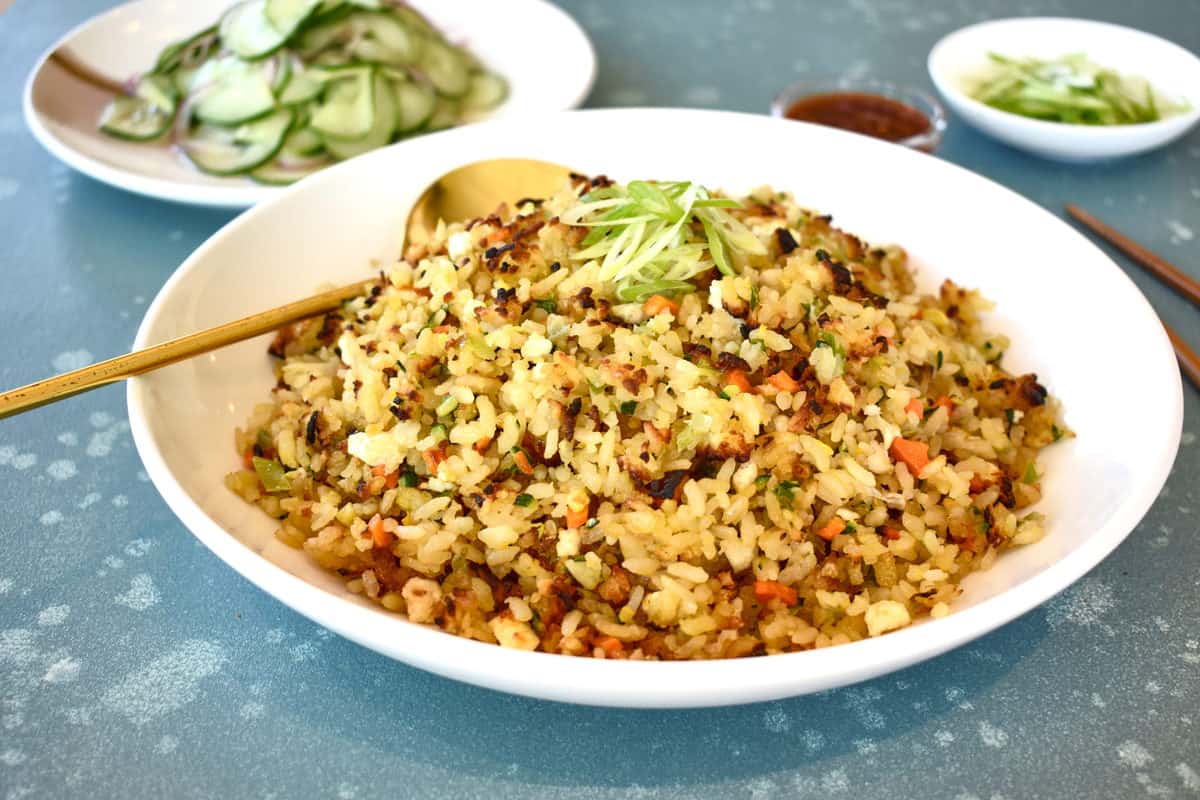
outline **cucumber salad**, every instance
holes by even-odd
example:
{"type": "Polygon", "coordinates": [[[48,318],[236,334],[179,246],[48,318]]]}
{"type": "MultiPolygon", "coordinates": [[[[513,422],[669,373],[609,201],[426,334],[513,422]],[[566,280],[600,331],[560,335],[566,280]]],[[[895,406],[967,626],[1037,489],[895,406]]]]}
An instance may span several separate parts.
{"type": "Polygon", "coordinates": [[[101,114],[100,129],[110,135],[134,141],[172,142],[203,172],[221,176],[244,175],[263,183],[288,184],[326,166],[416,134],[454,126],[470,113],[496,107],[508,95],[505,79],[487,69],[465,49],[450,42],[413,8],[393,0],[244,0],[226,11],[217,24],[163,50],[152,70],[129,81],[126,93],[113,99],[101,114]]]}

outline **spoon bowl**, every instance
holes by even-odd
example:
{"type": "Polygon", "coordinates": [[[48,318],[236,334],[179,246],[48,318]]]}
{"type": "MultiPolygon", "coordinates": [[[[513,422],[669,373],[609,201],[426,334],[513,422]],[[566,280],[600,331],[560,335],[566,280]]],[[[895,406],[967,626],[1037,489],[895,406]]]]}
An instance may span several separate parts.
{"type": "MultiPolygon", "coordinates": [[[[264,334],[301,320],[331,311],[366,290],[371,281],[361,281],[185,336],[0,394],[0,419],[12,415],[156,369],[216,349],[264,334]]],[[[560,189],[571,170],[561,165],[532,159],[498,158],[479,161],[451,170],[429,184],[411,208],[404,229],[401,252],[410,244],[427,242],[439,221],[478,217],[493,213],[499,205],[530,197],[543,197],[560,189]]]]}

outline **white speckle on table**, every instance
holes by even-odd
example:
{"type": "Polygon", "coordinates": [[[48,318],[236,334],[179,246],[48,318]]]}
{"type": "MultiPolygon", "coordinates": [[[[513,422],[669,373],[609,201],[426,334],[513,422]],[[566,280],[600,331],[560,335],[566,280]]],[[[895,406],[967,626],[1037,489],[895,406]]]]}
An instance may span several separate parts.
{"type": "Polygon", "coordinates": [[[40,626],[57,626],[63,624],[69,616],[70,612],[70,606],[65,605],[52,605],[42,610],[37,616],[37,624],[40,626]]]}
{"type": "Polygon", "coordinates": [[[8,578],[0,579],[0,594],[6,594],[12,590],[14,583],[12,579],[8,578]]]}
{"type": "Polygon", "coordinates": [[[15,179],[8,177],[0,176],[0,201],[14,196],[20,191],[20,183],[15,179]]]}
{"type": "Polygon", "coordinates": [[[121,569],[124,565],[124,560],[118,556],[111,555],[104,557],[103,564],[111,569],[121,569]]]}
{"type": "Polygon", "coordinates": [[[773,0],[755,0],[754,6],[755,10],[765,13],[769,13],[775,10],[775,6],[773,0]]]}
{"type": "Polygon", "coordinates": [[[985,745],[998,749],[1006,746],[1009,740],[1008,734],[1003,730],[993,725],[987,721],[981,721],[979,725],[979,734],[981,739],[985,745]]]}
{"type": "Polygon", "coordinates": [[[98,429],[103,428],[111,424],[115,420],[110,413],[103,411],[97,411],[89,415],[89,422],[91,426],[98,429]]]}
{"type": "Polygon", "coordinates": [[[65,657],[51,664],[43,676],[42,680],[47,683],[58,684],[72,682],[77,678],[81,668],[81,662],[69,657],[65,657]]]}
{"type": "Polygon", "coordinates": [[[264,637],[267,642],[271,644],[279,644],[283,642],[286,634],[281,628],[275,628],[267,631],[264,637]]]}
{"type": "Polygon", "coordinates": [[[141,305],[146,302],[146,298],[142,295],[135,295],[132,302],[136,305],[141,305]]]}
{"type": "Polygon", "coordinates": [[[297,662],[301,662],[313,660],[317,657],[317,646],[315,642],[309,641],[305,641],[296,645],[291,648],[292,659],[297,662]]]}
{"type": "Polygon", "coordinates": [[[92,724],[92,710],[84,706],[79,708],[69,708],[64,711],[63,715],[68,722],[74,726],[87,726],[92,724]]]}
{"type": "Polygon", "coordinates": [[[38,656],[38,651],[34,645],[35,633],[29,629],[17,628],[0,631],[0,664],[27,665],[35,661],[38,656]]]}
{"type": "Polygon", "coordinates": [[[58,442],[66,446],[73,447],[78,445],[78,436],[72,431],[66,431],[59,434],[56,438],[58,442]]]}
{"type": "Polygon", "coordinates": [[[129,591],[114,598],[114,602],[137,611],[145,610],[157,604],[160,600],[160,595],[150,575],[143,572],[132,579],[129,591]]]}
{"type": "Polygon", "coordinates": [[[1179,221],[1174,219],[1166,220],[1165,224],[1171,235],[1171,243],[1176,244],[1191,241],[1194,237],[1194,231],[1179,221]]]}
{"type": "Polygon", "coordinates": [[[827,773],[821,777],[821,789],[826,792],[844,792],[850,789],[850,782],[847,774],[844,769],[835,769],[827,773]]]}
{"type": "Polygon", "coordinates": [[[1161,685],[1154,681],[1148,681],[1144,688],[1147,693],[1152,694],[1157,694],[1161,693],[1162,689],[1161,685]]]}
{"type": "Polygon", "coordinates": [[[128,506],[129,502],[128,497],[122,494],[118,494],[113,497],[111,501],[112,506],[120,508],[128,506]]]}
{"type": "Polygon", "coordinates": [[[1108,705],[1103,698],[1097,693],[1091,693],[1091,703],[1094,707],[1103,709],[1108,705]]]}
{"type": "Polygon", "coordinates": [[[943,729],[938,731],[934,734],[934,738],[938,745],[942,747],[947,747],[952,744],[955,740],[953,733],[947,730],[943,729]]]}
{"type": "Polygon", "coordinates": [[[1195,198],[1200,199],[1200,187],[1192,187],[1190,190],[1191,195],[1195,198]]]}
{"type": "Polygon", "coordinates": [[[151,661],[141,668],[131,672],[103,693],[101,703],[112,712],[125,717],[135,725],[143,725],[168,714],[193,701],[199,694],[199,684],[205,678],[218,672],[228,659],[223,647],[214,641],[190,640],[182,643],[170,652],[151,661]]]}
{"type": "Polygon", "coordinates": [[[10,748],[0,753],[0,762],[8,766],[16,766],[22,763],[26,760],[26,756],[22,751],[10,748]]]}
{"type": "Polygon", "coordinates": [[[78,505],[78,508],[85,509],[99,501],[103,496],[97,492],[90,492],[82,499],[78,505]]]}
{"type": "Polygon", "coordinates": [[[780,734],[790,731],[791,727],[791,719],[781,705],[775,705],[768,708],[764,714],[764,725],[769,732],[780,734]]]}
{"type": "Polygon", "coordinates": [[[1118,745],[1117,750],[1118,761],[1131,769],[1139,769],[1145,767],[1154,760],[1153,755],[1140,744],[1133,740],[1127,740],[1118,745]]]}
{"type": "Polygon", "coordinates": [[[62,352],[55,356],[51,362],[52,367],[58,372],[66,372],[84,367],[94,362],[94,357],[88,350],[84,349],[75,350],[62,352]]]}
{"type": "Polygon", "coordinates": [[[257,719],[263,716],[266,707],[260,702],[256,701],[251,701],[244,704],[239,710],[239,714],[243,719],[248,721],[257,719]]]}
{"type": "Polygon", "coordinates": [[[94,458],[104,457],[110,454],[118,436],[128,428],[128,422],[119,421],[109,425],[105,428],[92,434],[86,449],[87,455],[94,458]]]}
{"type": "Polygon", "coordinates": [[[1185,446],[1190,446],[1194,444],[1196,440],[1196,436],[1194,432],[1186,431],[1181,436],[1181,443],[1185,446]]]}
{"type": "Polygon", "coordinates": [[[12,713],[6,714],[0,717],[0,725],[6,730],[13,730],[19,728],[24,722],[24,714],[18,711],[12,713]]]}
{"type": "Polygon", "coordinates": [[[1171,797],[1174,793],[1170,787],[1154,782],[1150,775],[1143,773],[1137,773],[1135,777],[1139,784],[1141,784],[1148,795],[1155,797],[1171,797]]]}
{"type": "Polygon", "coordinates": [[[1153,618],[1153,622],[1160,632],[1165,633],[1169,632],[1171,629],[1170,623],[1161,616],[1157,616],[1153,618]]]}
{"type": "Polygon", "coordinates": [[[13,457],[10,463],[15,469],[23,471],[35,466],[38,460],[36,455],[32,453],[21,453],[13,457]]]}
{"type": "Polygon", "coordinates": [[[1051,628],[1057,628],[1066,622],[1083,627],[1100,626],[1103,631],[1112,632],[1103,621],[1103,617],[1116,606],[1115,594],[1112,588],[1096,577],[1089,577],[1080,582],[1047,604],[1047,621],[1051,628]]]}
{"type": "Polygon", "coordinates": [[[718,104],[720,101],[720,92],[718,88],[713,86],[696,86],[690,88],[685,91],[684,96],[685,102],[690,105],[709,106],[718,104]]]}
{"type": "Polygon", "coordinates": [[[16,448],[9,446],[0,447],[0,465],[10,464],[13,459],[17,454],[16,448]]]}
{"type": "Polygon", "coordinates": [[[821,750],[825,744],[825,737],[821,732],[810,729],[803,732],[800,738],[808,754],[812,754],[821,750]]]}
{"type": "Polygon", "coordinates": [[[882,691],[869,685],[868,687],[849,689],[845,691],[846,705],[865,728],[876,730],[883,729],[886,725],[884,717],[878,709],[879,704],[883,697],[882,691]]]}
{"type": "Polygon", "coordinates": [[[337,796],[338,800],[355,800],[358,791],[357,786],[344,782],[337,787],[337,796]]]}
{"type": "Polygon", "coordinates": [[[39,519],[42,525],[49,526],[55,525],[61,522],[64,518],[62,512],[57,510],[51,510],[42,514],[39,519]]]}
{"type": "Polygon", "coordinates": [[[154,753],[161,755],[167,755],[175,751],[178,746],[179,742],[177,738],[168,734],[161,737],[158,742],[154,745],[154,753]]]}
{"type": "Polygon", "coordinates": [[[50,463],[46,470],[47,474],[56,480],[67,480],[75,476],[78,472],[74,461],[67,459],[61,459],[50,463]]]}
{"type": "Polygon", "coordinates": [[[1175,766],[1175,772],[1180,779],[1184,788],[1192,792],[1200,793],[1200,775],[1186,763],[1181,762],[1175,766]]]}
{"type": "Polygon", "coordinates": [[[169,232],[167,236],[167,240],[174,242],[180,241],[183,237],[183,230],[176,229],[169,232]]]}
{"type": "Polygon", "coordinates": [[[139,470],[136,477],[141,482],[149,482],[149,476],[145,470],[139,470]]]}
{"type": "Polygon", "coordinates": [[[145,556],[154,546],[154,540],[145,538],[139,538],[129,542],[124,549],[124,553],[128,556],[138,558],[145,556]]]}
{"type": "Polygon", "coordinates": [[[862,739],[857,739],[852,742],[857,752],[861,755],[869,755],[877,752],[878,747],[874,740],[867,738],[862,739]]]}

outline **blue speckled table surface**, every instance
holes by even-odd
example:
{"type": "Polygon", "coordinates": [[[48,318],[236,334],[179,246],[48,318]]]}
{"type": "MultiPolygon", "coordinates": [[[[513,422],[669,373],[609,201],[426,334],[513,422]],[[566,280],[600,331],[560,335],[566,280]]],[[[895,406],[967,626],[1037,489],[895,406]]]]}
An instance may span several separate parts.
{"type": "MultiPolygon", "coordinates": [[[[1187,386],[1185,434],[1174,472],[1152,511],[1118,550],[1068,592],[987,637],[935,660],[856,687],[771,704],[687,712],[641,712],[574,707],[518,698],[462,685],[403,666],[323,631],[250,585],[198,544],[155,493],[131,445],[122,388],[112,387],[0,423],[0,500],[9,510],[0,524],[0,797],[640,797],[916,797],[979,798],[1200,796],[1200,514],[1197,392],[1187,386]]],[[[20,89],[38,54],[70,27],[108,6],[107,0],[19,0],[0,17],[0,335],[0,386],[13,386],[127,350],[146,305],[181,260],[233,214],[161,203],[127,194],[70,172],[35,144],[20,116],[20,89]]],[[[1015,13],[1086,16],[1141,27],[1200,51],[1200,7],[1195,0],[1003,2],[868,0],[821,4],[779,0],[636,3],[564,2],[595,40],[601,70],[590,106],[677,105],[763,111],[777,87],[808,72],[868,75],[928,86],[924,57],[939,36],[972,21],[1015,13]]],[[[1089,207],[1196,276],[1200,268],[1200,132],[1145,157],[1097,166],[1060,166],[1008,150],[953,120],[940,156],[991,177],[1058,213],[1068,199],[1089,207]]],[[[1121,262],[1167,322],[1200,348],[1197,310],[1126,262],[1121,262]]],[[[1136,377],[1113,388],[1137,393],[1136,377]]]]}

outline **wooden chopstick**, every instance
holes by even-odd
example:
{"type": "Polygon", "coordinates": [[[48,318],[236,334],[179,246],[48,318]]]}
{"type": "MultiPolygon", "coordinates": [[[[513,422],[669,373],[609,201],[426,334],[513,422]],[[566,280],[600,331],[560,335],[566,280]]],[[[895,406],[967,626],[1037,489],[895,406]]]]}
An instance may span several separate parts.
{"type": "Polygon", "coordinates": [[[1175,350],[1181,368],[1196,388],[1200,389],[1200,357],[1179,337],[1178,333],[1164,323],[1164,328],[1175,350]]]}
{"type": "Polygon", "coordinates": [[[1171,286],[1196,305],[1200,305],[1200,282],[1192,278],[1165,260],[1126,237],[1077,206],[1069,203],[1064,207],[1070,215],[1171,286]]]}
{"type": "Polygon", "coordinates": [[[159,368],[218,348],[276,330],[286,325],[337,309],[342,302],[362,294],[377,282],[377,278],[334,289],[293,303],[172,340],[0,394],[0,419],[8,416],[159,368]]]}
{"type": "MultiPolygon", "coordinates": [[[[1160,257],[1118,232],[1078,206],[1069,203],[1065,206],[1067,213],[1131,258],[1136,263],[1150,271],[1193,303],[1200,306],[1200,283],[1160,257]]],[[[1182,370],[1196,388],[1200,390],[1200,357],[1186,343],[1173,328],[1159,319],[1174,349],[1182,370]]]]}

